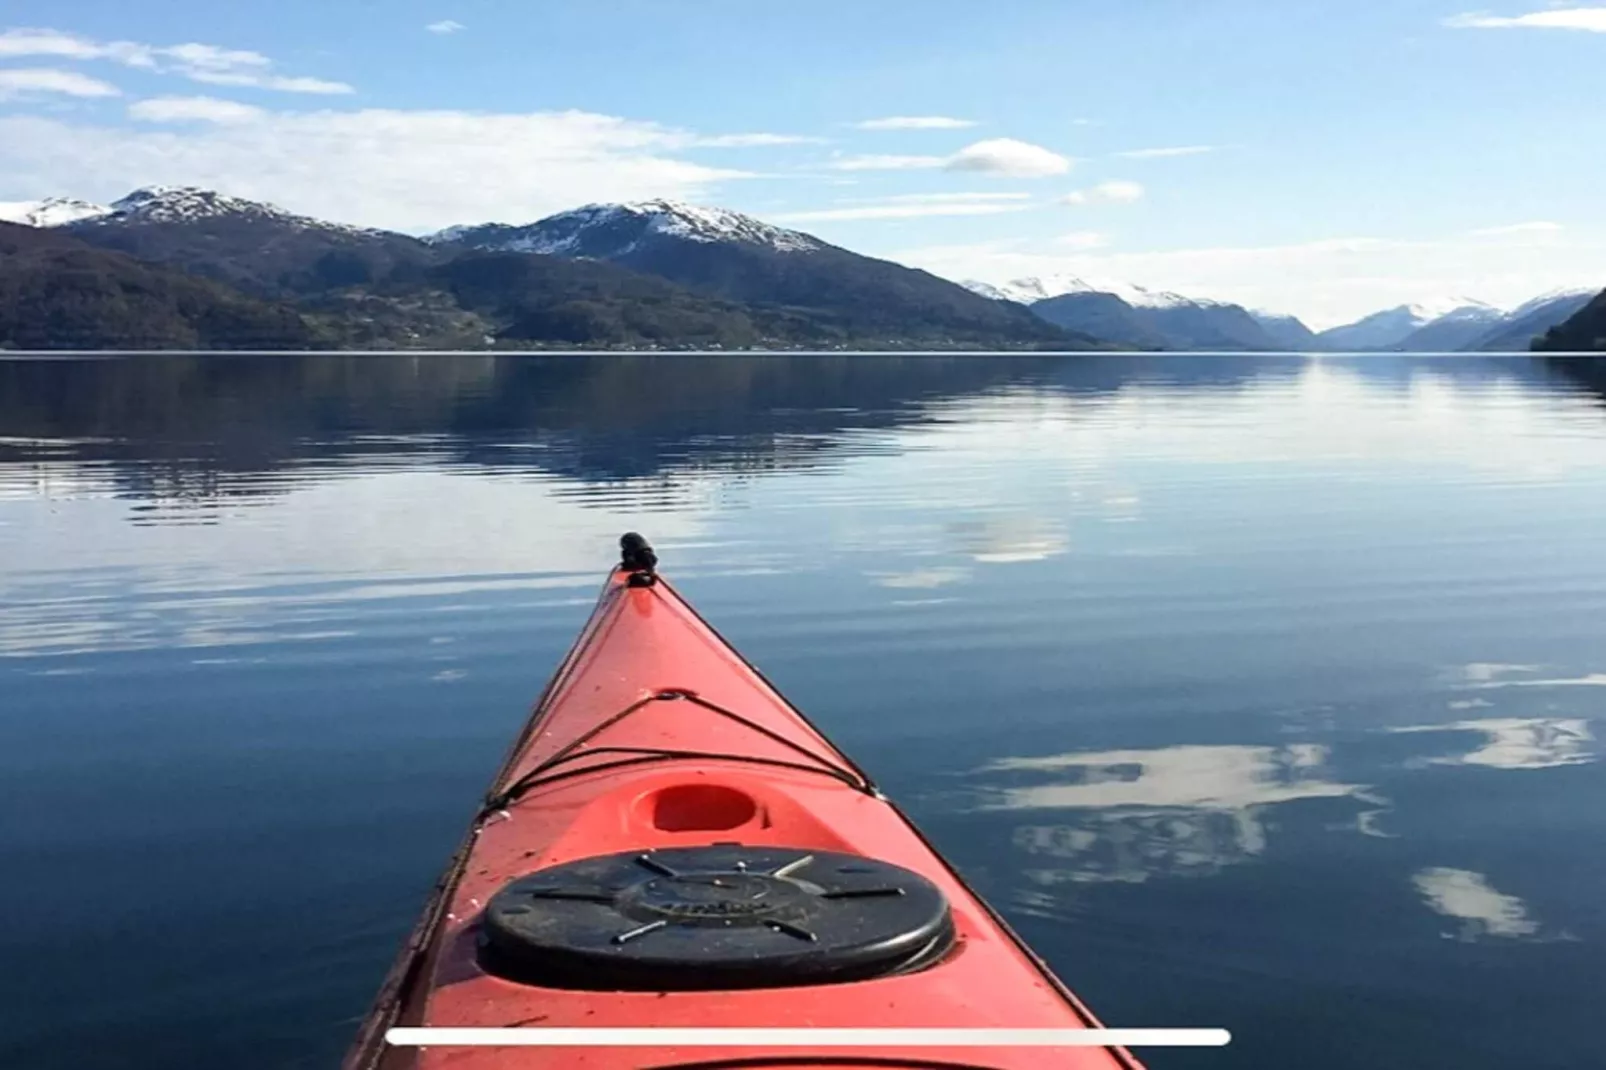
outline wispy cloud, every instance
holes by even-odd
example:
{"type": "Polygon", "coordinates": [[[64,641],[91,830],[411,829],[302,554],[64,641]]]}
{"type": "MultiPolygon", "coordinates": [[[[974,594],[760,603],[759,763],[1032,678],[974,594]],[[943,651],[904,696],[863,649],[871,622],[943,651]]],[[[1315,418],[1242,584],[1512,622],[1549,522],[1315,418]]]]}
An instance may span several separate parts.
{"type": "Polygon", "coordinates": [[[354,92],[354,88],[346,83],[310,77],[288,77],[249,71],[190,71],[185,75],[194,81],[213,85],[251,87],[286,92],[312,94],[345,94],[354,92]]]}
{"type": "Polygon", "coordinates": [[[915,155],[872,154],[868,155],[843,155],[831,161],[828,166],[836,170],[853,171],[931,169],[942,168],[949,158],[940,156],[915,155]]]}
{"type": "Polygon", "coordinates": [[[120,95],[120,90],[115,86],[73,71],[44,68],[0,68],[0,100],[19,98],[40,94],[53,94],[84,98],[102,98],[120,95]]]}
{"type": "Polygon", "coordinates": [[[84,61],[102,60],[153,71],[176,74],[206,84],[240,86],[298,93],[339,94],[354,92],[349,84],[317,78],[282,76],[273,70],[273,62],[261,53],[193,42],[163,47],[128,41],[103,42],[53,29],[15,29],[0,32],[0,58],[45,56],[84,61]]]}
{"type": "Polygon", "coordinates": [[[1140,183],[1130,181],[1116,180],[1101,183],[1087,189],[1071,191],[1058,199],[1059,203],[1067,205],[1083,205],[1097,202],[1130,203],[1140,200],[1145,196],[1145,189],[1140,183]]]}
{"type": "Polygon", "coordinates": [[[1108,243],[1108,238],[1102,233],[1090,231],[1073,231],[1061,235],[1054,240],[1056,245],[1065,248],[1076,250],[1090,250],[1105,247],[1108,243]]]}
{"type": "Polygon", "coordinates": [[[781,214],[774,217],[779,221],[789,222],[902,219],[931,217],[974,216],[993,215],[1025,210],[1033,206],[1026,202],[979,199],[975,200],[939,200],[870,204],[781,214]]]}
{"type": "Polygon", "coordinates": [[[1046,177],[1067,172],[1073,166],[1073,161],[1041,146],[1009,138],[1000,138],[975,142],[948,156],[920,155],[845,155],[836,157],[827,165],[833,169],[850,171],[939,169],[1014,177],[1046,177]]]}
{"type": "Polygon", "coordinates": [[[447,35],[459,32],[467,28],[463,24],[451,19],[447,19],[428,24],[424,27],[428,32],[439,35],[447,35]]]}
{"type": "Polygon", "coordinates": [[[132,119],[150,122],[200,122],[230,124],[263,120],[269,114],[263,109],[235,101],[201,96],[152,98],[134,103],[127,110],[132,119]]]}
{"type": "Polygon", "coordinates": [[[1513,224],[1480,228],[1467,232],[1474,236],[1487,237],[1530,234],[1552,234],[1561,232],[1565,229],[1561,224],[1549,221],[1532,221],[1513,224]]]}
{"type": "Polygon", "coordinates": [[[1215,146],[1203,145],[1164,147],[1126,151],[1115,153],[1117,157],[1129,159],[1146,159],[1179,157],[1209,153],[1215,150],[1215,146]]]}
{"type": "Polygon", "coordinates": [[[1452,16],[1444,20],[1444,25],[1452,28],[1491,29],[1527,28],[1540,29],[1558,29],[1602,33],[1606,33],[1606,6],[1556,8],[1515,16],[1498,16],[1485,13],[1465,13],[1452,16]]]}
{"type": "Polygon", "coordinates": [[[754,133],[715,135],[697,138],[693,144],[697,147],[725,148],[730,147],[759,147],[825,143],[827,139],[814,136],[768,133],[754,133]]]}
{"type": "Polygon", "coordinates": [[[156,50],[150,46],[128,42],[98,42],[59,31],[44,29],[13,29],[0,32],[0,57],[47,56],[80,60],[108,59],[135,67],[152,68],[156,66],[156,50]]]}
{"type": "Polygon", "coordinates": [[[1031,199],[1032,194],[1024,192],[1015,192],[989,191],[987,192],[959,192],[925,193],[892,195],[870,199],[877,203],[929,203],[983,201],[1023,201],[1031,199]]]}
{"type": "Polygon", "coordinates": [[[892,116],[861,121],[855,124],[856,128],[864,130],[939,130],[969,128],[976,125],[976,121],[944,116],[892,116]]]}

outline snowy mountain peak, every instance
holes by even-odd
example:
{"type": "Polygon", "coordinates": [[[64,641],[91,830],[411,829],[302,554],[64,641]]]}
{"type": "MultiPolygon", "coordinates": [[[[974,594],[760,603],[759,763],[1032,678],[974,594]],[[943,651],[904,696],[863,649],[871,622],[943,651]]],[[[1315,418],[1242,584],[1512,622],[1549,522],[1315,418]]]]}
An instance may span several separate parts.
{"type": "Polygon", "coordinates": [[[430,243],[465,242],[483,248],[554,255],[613,258],[633,252],[644,239],[658,235],[693,242],[755,245],[781,252],[807,252],[825,248],[825,244],[808,235],[769,224],[739,212],[666,199],[653,199],[626,203],[594,203],[552,215],[526,226],[491,224],[453,226],[425,238],[430,243]]]}
{"type": "Polygon", "coordinates": [[[56,227],[109,214],[113,210],[105,206],[70,197],[52,197],[41,200],[22,202],[0,202],[0,221],[12,222],[41,228],[56,227]]]}
{"type": "Polygon", "coordinates": [[[1171,308],[1189,306],[1215,307],[1223,303],[1211,299],[1189,298],[1172,292],[1154,291],[1142,286],[1115,280],[1091,279],[1070,275],[1053,275],[1038,277],[1023,277],[1000,284],[992,284],[971,280],[961,283],[974,292],[995,299],[1010,300],[1026,304],[1072,293],[1101,293],[1114,295],[1135,308],[1171,308]]]}
{"type": "Polygon", "coordinates": [[[569,231],[569,236],[557,240],[564,245],[577,241],[585,230],[628,222],[645,222],[648,232],[704,243],[737,243],[759,245],[783,252],[804,252],[822,248],[822,243],[807,235],[769,224],[738,212],[665,199],[653,199],[619,204],[592,204],[543,219],[536,225],[545,229],[569,231]]]}
{"type": "Polygon", "coordinates": [[[1402,306],[1402,310],[1421,325],[1449,316],[1460,318],[1469,318],[1481,316],[1500,315],[1500,309],[1476,299],[1462,296],[1451,296],[1402,306]]]}
{"type": "Polygon", "coordinates": [[[1563,287],[1545,292],[1518,306],[1509,313],[1507,318],[1515,320],[1528,315],[1548,305],[1580,298],[1591,298],[1602,291],[1602,286],[1590,287],[1563,287]]]}
{"type": "Polygon", "coordinates": [[[110,208],[85,213],[68,221],[100,226],[135,223],[189,223],[228,217],[258,220],[269,220],[302,230],[315,229],[357,234],[377,233],[370,229],[329,222],[289,212],[272,204],[231,196],[200,187],[155,185],[140,188],[113,202],[110,208]]]}

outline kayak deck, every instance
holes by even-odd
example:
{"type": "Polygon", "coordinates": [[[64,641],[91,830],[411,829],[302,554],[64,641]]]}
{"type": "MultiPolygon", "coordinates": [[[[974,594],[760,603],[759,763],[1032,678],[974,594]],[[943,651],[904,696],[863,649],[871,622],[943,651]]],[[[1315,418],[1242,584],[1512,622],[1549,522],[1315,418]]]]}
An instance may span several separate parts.
{"type": "Polygon", "coordinates": [[[806,1027],[1086,1029],[1100,1024],[960,878],[859,769],[796,711],[656,573],[621,567],[611,575],[591,618],[537,706],[347,1057],[346,1070],[675,1067],[880,1065],[1020,1068],[1052,1065],[1088,1070],[1139,1066],[1126,1051],[1110,1048],[858,1048],[846,1051],[743,1047],[626,1048],[396,1047],[383,1042],[389,1027],[806,1027]]]}

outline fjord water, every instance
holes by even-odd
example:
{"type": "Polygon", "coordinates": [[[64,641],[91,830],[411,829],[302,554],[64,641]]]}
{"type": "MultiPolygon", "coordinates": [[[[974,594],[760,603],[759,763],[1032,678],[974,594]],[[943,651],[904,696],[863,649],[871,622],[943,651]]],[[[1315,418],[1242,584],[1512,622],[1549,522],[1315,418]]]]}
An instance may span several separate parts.
{"type": "Polygon", "coordinates": [[[1151,1067],[1580,1067],[1599,1063],[1597,1000],[1606,988],[1606,790],[1597,742],[1606,698],[1606,406],[1564,369],[1523,358],[176,356],[0,361],[0,955],[0,1065],[33,1070],[190,1066],[241,1069],[333,1066],[533,697],[582,623],[623,530],[645,531],[687,596],[905,806],[945,853],[1111,1025],[1230,1027],[1226,1051],[1143,1051],[1151,1067]]]}

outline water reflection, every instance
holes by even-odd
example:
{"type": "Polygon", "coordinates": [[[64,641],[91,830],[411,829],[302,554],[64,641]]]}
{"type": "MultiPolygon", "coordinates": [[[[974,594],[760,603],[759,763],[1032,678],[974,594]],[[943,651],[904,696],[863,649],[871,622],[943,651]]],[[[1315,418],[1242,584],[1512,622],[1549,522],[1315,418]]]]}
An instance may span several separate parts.
{"type": "Polygon", "coordinates": [[[1580,718],[1538,717],[1534,718],[1495,718],[1459,721],[1436,725],[1414,725],[1391,728],[1394,733],[1480,733],[1484,738],[1482,745],[1464,753],[1423,757],[1417,760],[1419,764],[1468,765],[1504,769],[1543,769],[1587,763],[1596,759],[1591,746],[1594,738],[1589,720],[1580,718]]]}
{"type": "Polygon", "coordinates": [[[1461,923],[1454,931],[1444,934],[1466,942],[1489,936],[1507,938],[1532,937],[1541,927],[1530,915],[1527,905],[1518,897],[1501,893],[1492,888],[1484,875],[1473,871],[1442,867],[1429,867],[1421,870],[1412,876],[1412,883],[1431,909],[1446,917],[1456,919],[1461,923]]]}
{"type": "Polygon", "coordinates": [[[1091,881],[1141,882],[1152,876],[1205,876],[1261,853],[1267,845],[1262,810],[1296,800],[1353,797],[1375,802],[1362,785],[1335,780],[1327,768],[1328,749],[1311,743],[1281,746],[1185,746],[998,759],[979,769],[979,778],[1027,778],[1028,783],[980,785],[980,810],[1085,811],[1066,823],[1017,826],[1012,843],[1034,859],[1054,859],[1052,869],[1033,864],[1026,875],[1039,884],[1091,881]]]}
{"type": "Polygon", "coordinates": [[[1241,358],[333,358],[0,362],[0,783],[51,803],[0,829],[7,948],[39,968],[0,976],[0,999],[23,1029],[0,1036],[0,1065],[86,1069],[141,1027],[161,1064],[255,1068],[332,1064],[383,972],[532,695],[579,628],[620,530],[646,529],[701,608],[902,801],[941,847],[1007,912],[1025,907],[1029,941],[1112,1021],[1226,1023],[1249,1066],[1295,1063],[1325,1070],[1454,1056],[1465,1070],[1521,1065],[1501,1024],[1517,991],[1568,1067],[1598,1056],[1590,992],[1604,989],[1598,683],[1600,621],[1606,613],[1606,420],[1596,400],[1531,361],[1241,358]],[[1345,1059],[1357,1036],[1376,1038],[1378,1058],[1345,1059]]]}

